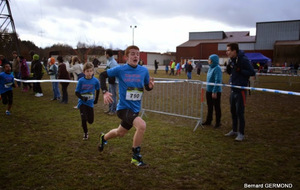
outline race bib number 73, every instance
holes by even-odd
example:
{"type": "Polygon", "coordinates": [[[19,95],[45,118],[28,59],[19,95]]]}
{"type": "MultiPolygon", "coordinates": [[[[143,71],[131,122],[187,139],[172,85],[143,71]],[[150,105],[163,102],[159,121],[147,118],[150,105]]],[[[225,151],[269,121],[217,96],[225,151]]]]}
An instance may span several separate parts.
{"type": "Polygon", "coordinates": [[[126,100],[136,101],[140,101],[142,99],[143,93],[143,89],[137,88],[127,88],[126,95],[126,100]]]}

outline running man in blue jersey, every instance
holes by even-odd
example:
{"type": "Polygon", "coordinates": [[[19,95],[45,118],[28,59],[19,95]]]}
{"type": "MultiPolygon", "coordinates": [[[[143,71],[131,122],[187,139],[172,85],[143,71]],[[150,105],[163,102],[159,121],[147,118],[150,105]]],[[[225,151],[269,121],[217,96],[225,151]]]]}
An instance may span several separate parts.
{"type": "Polygon", "coordinates": [[[136,130],[133,139],[133,143],[132,147],[133,155],[131,161],[131,163],[137,166],[145,166],[146,164],[142,161],[142,157],[140,153],[141,145],[146,127],[146,123],[142,118],[138,116],[141,108],[141,102],[143,94],[144,88],[148,91],[152,90],[154,86],[154,79],[150,78],[148,70],[144,67],[137,64],[140,59],[140,55],[139,48],[133,45],[128,47],[125,51],[125,57],[127,58],[127,62],[125,65],[121,65],[105,71],[100,74],[100,79],[101,87],[103,94],[104,103],[108,104],[113,102],[112,94],[107,91],[106,82],[106,78],[111,77],[117,77],[119,82],[119,101],[117,107],[117,114],[121,121],[120,125],[117,128],[113,129],[106,134],[102,133],[100,135],[100,142],[98,148],[101,153],[107,140],[118,137],[122,137],[134,126],[136,130]]]}
{"type": "Polygon", "coordinates": [[[87,140],[88,138],[88,133],[87,122],[91,125],[94,121],[94,104],[97,104],[98,98],[99,97],[100,85],[99,80],[97,79],[93,76],[94,72],[94,67],[92,63],[85,63],[83,67],[83,72],[85,76],[79,79],[76,88],[75,93],[78,98],[78,103],[77,107],[79,108],[81,117],[83,132],[84,130],[83,140],[87,140]],[[96,97],[95,94],[95,90],[96,92],[96,97]]]}

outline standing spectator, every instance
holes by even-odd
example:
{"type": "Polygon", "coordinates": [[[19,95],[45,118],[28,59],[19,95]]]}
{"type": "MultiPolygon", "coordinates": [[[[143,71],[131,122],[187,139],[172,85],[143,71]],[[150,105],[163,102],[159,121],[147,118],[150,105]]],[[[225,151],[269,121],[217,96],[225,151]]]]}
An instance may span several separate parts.
{"type": "Polygon", "coordinates": [[[143,60],[141,60],[137,63],[141,66],[143,66],[144,62],[143,64],[143,60]]]}
{"type": "MultiPolygon", "coordinates": [[[[58,79],[61,79],[70,80],[70,76],[66,68],[66,64],[63,62],[63,58],[62,56],[58,56],[57,58],[58,64],[59,65],[58,68],[58,79]]],[[[68,82],[60,82],[60,83],[62,87],[62,98],[61,103],[67,104],[68,102],[68,95],[67,88],[69,84],[68,82]]]]}
{"type": "Polygon", "coordinates": [[[11,115],[11,113],[10,111],[12,107],[13,101],[13,92],[12,87],[17,87],[14,82],[14,78],[12,74],[11,73],[11,66],[8,62],[4,62],[3,64],[2,62],[3,72],[0,73],[0,97],[2,98],[2,102],[5,106],[7,104],[6,116],[7,115],[11,115]]]}
{"type": "MultiPolygon", "coordinates": [[[[33,79],[36,80],[41,80],[43,76],[43,66],[39,59],[39,55],[38,54],[34,54],[33,57],[31,72],[33,73],[33,79]]],[[[36,97],[41,97],[43,96],[42,89],[40,83],[41,82],[37,82],[33,83],[33,90],[35,94],[36,97]]]]}
{"type": "Polygon", "coordinates": [[[190,61],[186,61],[185,68],[184,66],[185,69],[186,74],[187,72],[187,66],[188,66],[190,61]]]}
{"type": "MultiPolygon", "coordinates": [[[[255,72],[250,62],[241,49],[240,51],[237,43],[228,43],[227,46],[226,53],[229,58],[229,62],[227,66],[227,71],[230,76],[230,85],[245,86],[245,88],[248,84],[249,78],[251,76],[255,76],[255,72]]],[[[246,95],[246,90],[241,89],[237,88],[231,88],[230,103],[231,107],[232,121],[232,130],[224,136],[238,136],[234,139],[237,141],[241,141],[244,139],[244,135],[245,121],[244,115],[246,95]],[[239,123],[239,128],[237,127],[239,123]]]]}
{"type": "Polygon", "coordinates": [[[181,73],[181,66],[179,62],[176,64],[176,75],[178,75],[178,77],[181,73]]]}
{"type": "Polygon", "coordinates": [[[167,64],[165,64],[165,71],[168,76],[169,66],[168,64],[167,64]]]}
{"type": "MultiPolygon", "coordinates": [[[[50,66],[48,74],[50,75],[50,79],[54,81],[55,80],[57,79],[58,69],[58,68],[55,63],[55,58],[51,57],[50,60],[50,66]]],[[[53,97],[54,98],[50,100],[60,100],[60,95],[61,97],[58,85],[58,82],[52,82],[53,97]]]]}
{"type": "Polygon", "coordinates": [[[46,57],[43,57],[43,61],[42,59],[43,65],[44,67],[47,73],[48,73],[48,61],[46,57]]]}
{"type": "MultiPolygon", "coordinates": [[[[12,70],[14,74],[14,78],[16,79],[20,79],[20,68],[19,64],[20,65],[18,60],[18,56],[16,51],[13,51],[12,56],[13,54],[13,59],[12,70]]],[[[17,83],[19,87],[21,86],[21,82],[17,81],[17,83]]]]}
{"type": "Polygon", "coordinates": [[[196,64],[197,74],[199,76],[200,76],[202,67],[202,65],[200,61],[196,64]]]}
{"type": "Polygon", "coordinates": [[[94,68],[92,63],[86,63],[83,68],[83,71],[85,75],[84,77],[80,78],[77,84],[76,88],[75,93],[78,98],[78,103],[77,107],[79,108],[81,117],[83,132],[84,130],[83,140],[87,140],[88,138],[88,133],[87,122],[91,125],[94,121],[94,104],[97,104],[98,98],[99,97],[100,85],[99,80],[97,79],[93,76],[94,72],[94,68]],[[95,90],[96,92],[96,97],[95,94],[95,90]]]}
{"type": "Polygon", "coordinates": [[[139,48],[133,45],[128,47],[125,51],[125,56],[127,59],[127,64],[110,69],[101,73],[100,76],[101,87],[103,94],[104,103],[110,103],[114,100],[111,98],[112,94],[107,92],[106,81],[105,83],[107,77],[116,76],[119,80],[119,101],[117,109],[117,115],[121,120],[121,124],[117,128],[110,130],[107,134],[101,133],[100,136],[100,142],[98,148],[100,152],[102,152],[107,141],[107,140],[118,137],[123,137],[134,126],[136,130],[133,139],[132,150],[133,154],[132,156],[131,163],[137,166],[145,166],[146,164],[142,161],[142,157],[140,153],[141,149],[141,145],[146,128],[146,123],[142,118],[138,116],[141,108],[141,104],[144,88],[148,91],[152,90],[154,86],[154,82],[153,78],[150,78],[148,69],[137,64],[140,56],[139,48]]]}
{"type": "Polygon", "coordinates": [[[192,75],[193,65],[192,67],[190,60],[186,66],[186,70],[187,76],[188,79],[192,79],[192,75]]]}
{"type": "Polygon", "coordinates": [[[295,63],[294,68],[294,73],[296,76],[299,68],[299,64],[297,63],[295,63]]]}
{"type": "Polygon", "coordinates": [[[171,65],[170,66],[171,70],[170,75],[173,75],[174,77],[175,73],[175,63],[176,65],[175,61],[171,60],[171,65]]]}
{"type": "MultiPolygon", "coordinates": [[[[108,77],[109,89],[109,91],[112,95],[113,102],[111,103],[109,103],[109,110],[104,113],[108,113],[110,115],[114,115],[116,113],[117,103],[117,89],[116,78],[114,77],[108,77]]],[[[114,58],[113,53],[114,52],[110,49],[107,49],[106,51],[106,55],[107,61],[106,70],[108,70],[118,66],[118,64],[114,58]]]]}
{"type": "Polygon", "coordinates": [[[155,59],[154,63],[155,69],[154,74],[157,74],[157,71],[159,62],[155,59]]]}
{"type": "MultiPolygon", "coordinates": [[[[77,56],[73,56],[71,59],[71,64],[67,63],[66,62],[66,67],[67,71],[68,71],[75,81],[78,81],[80,78],[84,76],[83,71],[82,64],[80,64],[80,61],[78,57],[77,56]]],[[[76,106],[78,105],[74,106],[75,109],[79,108],[76,106]]]]}
{"type": "MultiPolygon", "coordinates": [[[[207,108],[208,108],[206,121],[201,125],[211,125],[211,123],[213,119],[213,108],[215,109],[216,119],[216,121],[215,128],[219,128],[221,125],[221,94],[222,90],[221,86],[207,85],[206,88],[206,92],[207,108]]],[[[220,66],[219,65],[219,57],[215,54],[211,55],[208,60],[209,66],[209,68],[207,74],[207,82],[210,83],[221,84],[222,82],[222,71],[220,66]]]]}
{"type": "Polygon", "coordinates": [[[92,62],[94,66],[94,74],[98,73],[99,75],[98,71],[98,67],[101,63],[94,55],[93,60],[93,62],[92,62]]]}
{"type": "Polygon", "coordinates": [[[68,72],[73,74],[74,80],[77,81],[80,77],[84,76],[82,74],[83,72],[82,65],[81,65],[78,57],[77,56],[73,56],[75,57],[72,57],[71,66],[70,64],[66,64],[66,67],[68,72]]]}
{"type": "Polygon", "coordinates": [[[93,62],[92,62],[94,66],[94,68],[97,68],[100,64],[101,62],[95,57],[93,57],[93,62]]]}
{"type": "MultiPolygon", "coordinates": [[[[29,78],[29,68],[27,64],[26,59],[22,56],[18,56],[18,60],[20,64],[20,78],[23,80],[28,80],[29,78]]],[[[29,87],[29,83],[23,82],[23,87],[22,92],[27,92],[29,87]]]]}

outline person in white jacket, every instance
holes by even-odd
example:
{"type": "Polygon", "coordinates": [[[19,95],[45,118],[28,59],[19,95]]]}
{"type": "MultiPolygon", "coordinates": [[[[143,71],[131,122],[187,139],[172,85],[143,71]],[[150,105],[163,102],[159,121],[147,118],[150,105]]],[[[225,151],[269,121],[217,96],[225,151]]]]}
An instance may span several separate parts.
{"type": "Polygon", "coordinates": [[[66,64],[66,68],[68,72],[73,74],[74,78],[74,80],[78,81],[76,80],[78,80],[78,75],[83,72],[82,65],[81,63],[80,65],[79,58],[77,56],[73,56],[75,57],[72,57],[71,65],[67,63],[66,64]]]}

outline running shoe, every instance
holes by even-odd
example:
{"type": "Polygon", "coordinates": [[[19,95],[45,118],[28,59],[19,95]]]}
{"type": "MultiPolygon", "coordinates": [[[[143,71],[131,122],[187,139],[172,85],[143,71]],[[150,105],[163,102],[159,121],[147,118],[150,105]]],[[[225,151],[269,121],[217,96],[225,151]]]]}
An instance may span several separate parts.
{"type": "Polygon", "coordinates": [[[142,166],[146,166],[146,164],[142,161],[142,157],[140,153],[141,148],[139,146],[135,148],[132,148],[133,154],[131,161],[131,163],[135,165],[136,166],[140,166],[138,167],[142,166]]]}
{"type": "Polygon", "coordinates": [[[142,161],[142,156],[140,155],[134,155],[131,160],[131,164],[136,165],[134,166],[142,167],[148,165],[142,161]]]}
{"type": "Polygon", "coordinates": [[[108,141],[104,140],[104,136],[105,134],[101,132],[99,136],[99,140],[98,149],[101,153],[102,152],[104,148],[104,145],[108,143],[106,142],[108,141]]]}
{"type": "Polygon", "coordinates": [[[10,111],[6,110],[6,115],[9,115],[7,116],[11,115],[10,111]]]}
{"type": "Polygon", "coordinates": [[[83,140],[88,140],[88,133],[84,133],[83,136],[83,140]]]}

